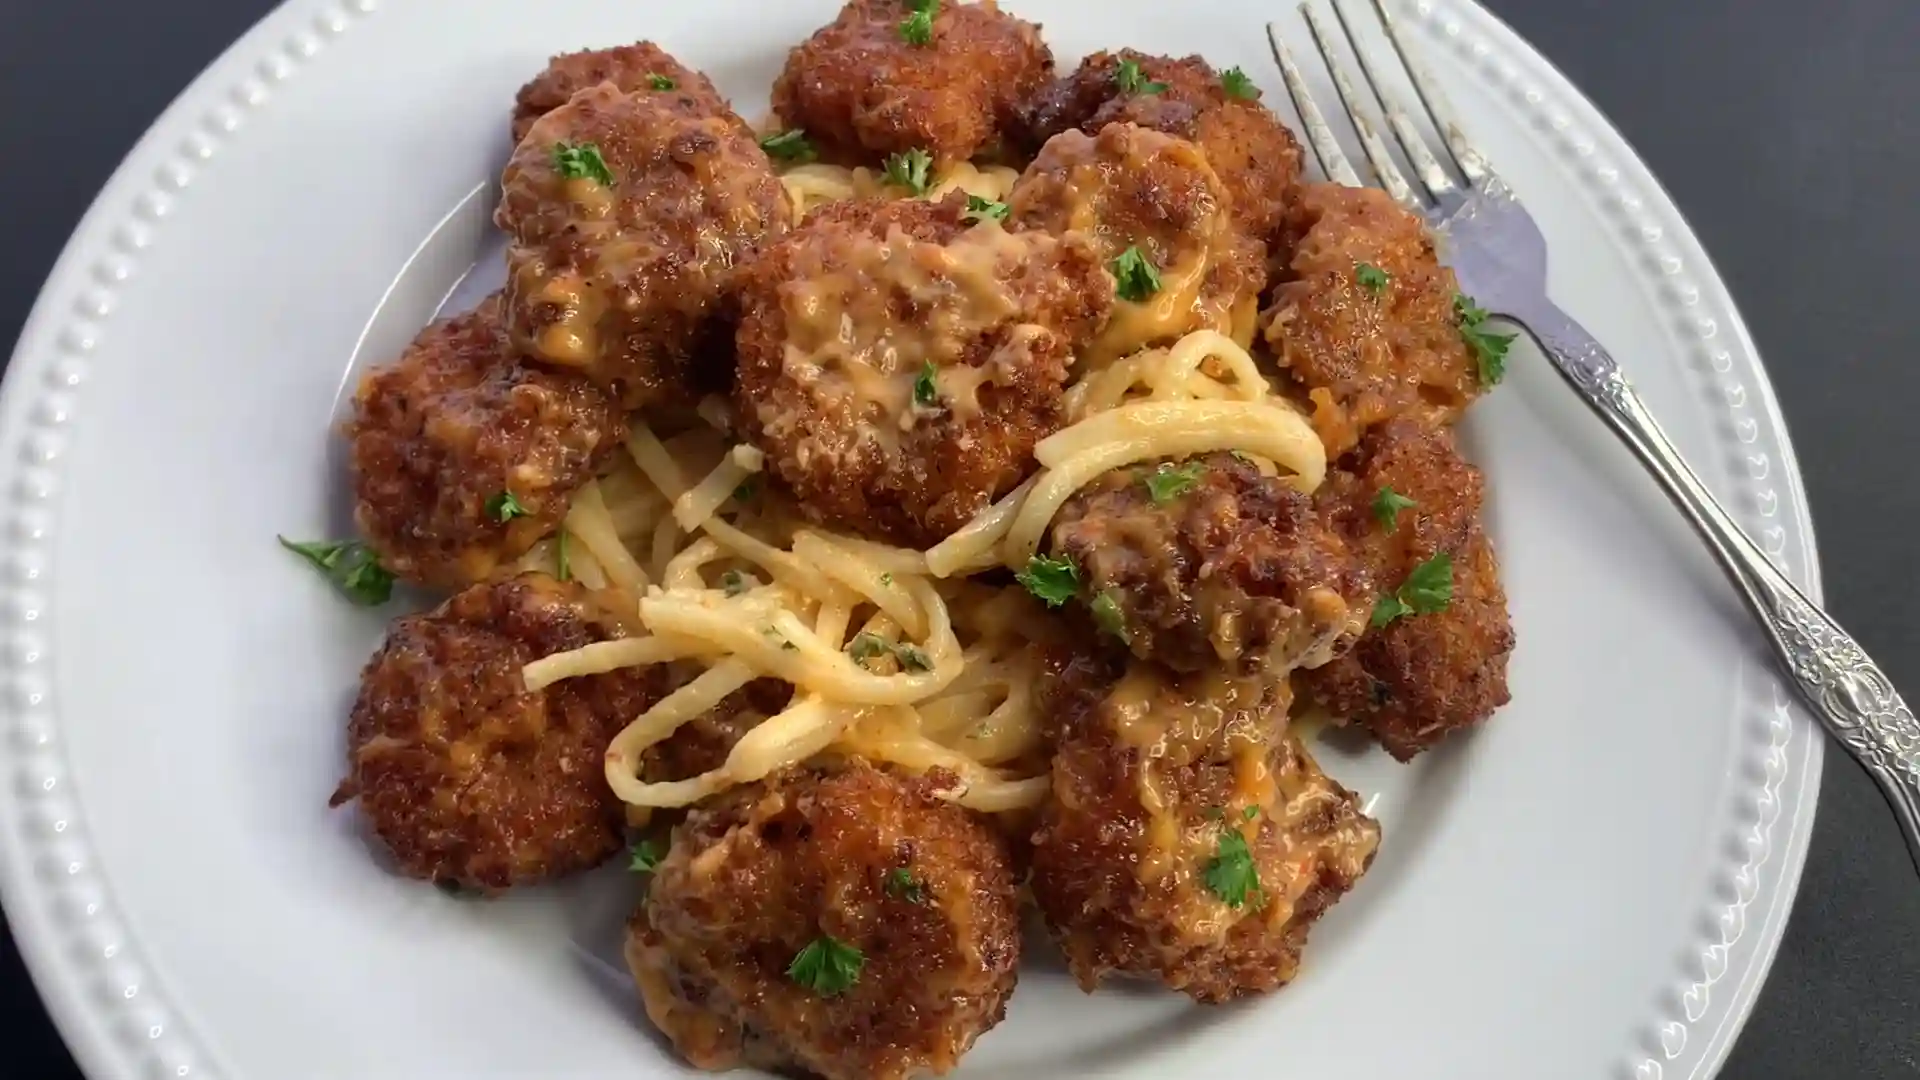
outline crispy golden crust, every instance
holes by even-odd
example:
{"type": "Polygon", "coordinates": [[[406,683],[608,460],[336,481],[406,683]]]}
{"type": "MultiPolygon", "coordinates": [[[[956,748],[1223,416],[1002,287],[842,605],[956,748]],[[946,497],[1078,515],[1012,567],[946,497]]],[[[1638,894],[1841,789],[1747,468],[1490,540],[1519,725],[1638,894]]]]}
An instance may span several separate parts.
{"type": "Polygon", "coordinates": [[[1036,26],[1002,12],[992,3],[939,3],[929,45],[910,44],[900,32],[910,6],[902,0],[850,0],[835,21],[792,50],[773,91],[773,109],[787,128],[804,128],[828,158],[846,164],[878,164],[888,155],[915,149],[926,150],[941,167],[995,150],[1019,103],[1053,75],[1053,59],[1036,26]]]}
{"type": "Polygon", "coordinates": [[[593,384],[579,377],[520,366],[502,328],[497,296],[472,311],[428,326],[393,364],[372,370],[356,390],[354,415],[343,430],[350,442],[357,525],[387,570],[407,581],[451,590],[486,579],[560,525],[573,495],[617,447],[625,426],[615,404],[593,384]],[[502,523],[497,499],[509,493],[524,513],[502,523]]]}
{"type": "Polygon", "coordinates": [[[1397,588],[1416,566],[1442,551],[1453,559],[1453,593],[1448,608],[1436,614],[1410,616],[1366,633],[1348,656],[1296,677],[1299,691],[1334,715],[1364,725],[1398,760],[1407,761],[1451,733],[1483,721],[1509,699],[1505,668],[1515,641],[1494,552],[1481,521],[1484,484],[1479,471],[1460,457],[1449,432],[1399,420],[1373,433],[1344,468],[1333,470],[1315,502],[1368,564],[1381,589],[1397,588]],[[1401,512],[1391,535],[1374,516],[1371,504],[1384,485],[1418,504],[1401,512]]]}
{"type": "Polygon", "coordinates": [[[517,92],[512,121],[512,137],[516,144],[523,140],[536,120],[564,104],[577,93],[609,81],[626,93],[673,94],[709,116],[731,115],[731,106],[705,75],[686,66],[649,40],[629,45],[555,55],[544,70],[517,92]],[[657,77],[673,83],[671,87],[655,86],[657,77]]]}
{"type": "Polygon", "coordinates": [[[1074,978],[1089,992],[1110,975],[1153,978],[1209,1004],[1276,989],[1294,978],[1310,926],[1366,872],[1379,842],[1379,826],[1360,812],[1358,797],[1322,774],[1295,738],[1285,733],[1288,698],[1284,682],[1232,680],[1220,675],[1178,677],[1137,661],[1126,669],[1085,659],[1060,670],[1072,685],[1049,696],[1056,739],[1052,791],[1033,841],[1031,885],[1035,901],[1061,945],[1074,978]],[[1238,893],[1209,878],[1234,860],[1228,829],[1240,833],[1257,886],[1238,893]]]}
{"type": "Polygon", "coordinates": [[[1134,247],[1160,272],[1161,290],[1141,302],[1116,300],[1114,317],[1092,350],[1096,357],[1117,357],[1151,345],[1168,344],[1196,329],[1233,331],[1237,316],[1249,322],[1264,282],[1264,247],[1237,224],[1225,186],[1193,143],[1143,127],[1123,122],[1105,127],[1093,136],[1069,130],[1048,141],[1009,195],[1009,227],[1088,236],[1104,265],[1134,247]]]}
{"type": "Polygon", "coordinates": [[[365,669],[349,726],[349,770],[333,799],[334,806],[358,798],[361,813],[405,875],[489,891],[546,881],[595,866],[621,848],[624,811],[605,783],[602,758],[613,735],[658,696],[657,680],[647,672],[623,671],[562,682],[537,693],[525,692],[520,668],[536,658],[618,636],[621,630],[578,586],[532,574],[467,589],[430,613],[400,618],[365,669]]]}
{"type": "Polygon", "coordinates": [[[1266,243],[1276,240],[1300,172],[1300,147],[1292,132],[1257,99],[1243,99],[1228,93],[1216,71],[1197,55],[1178,59],[1129,51],[1101,52],[1088,57],[1073,74],[1055,82],[1031,98],[1023,110],[1019,132],[1029,153],[1064,131],[1076,129],[1093,134],[1112,123],[1132,123],[1197,143],[1229,192],[1235,216],[1247,234],[1266,243]],[[1125,59],[1137,63],[1146,81],[1164,83],[1167,89],[1155,94],[1123,92],[1115,76],[1125,59]]]}
{"type": "Polygon", "coordinates": [[[1096,333],[1111,307],[1111,284],[1084,238],[1007,233],[995,225],[963,222],[965,198],[957,194],[942,201],[864,201],[826,207],[756,260],[744,273],[735,406],[749,438],[768,455],[768,468],[796,494],[800,510],[823,524],[914,547],[930,546],[953,532],[1032,471],[1032,446],[1062,424],[1064,389],[1074,350],[1096,333]],[[922,399],[922,376],[931,380],[932,398],[922,399]]]}
{"type": "Polygon", "coordinates": [[[1431,424],[1452,423],[1483,390],[1476,357],[1461,335],[1454,305],[1458,287],[1452,271],[1440,264],[1425,224],[1378,189],[1313,184],[1304,186],[1293,227],[1300,238],[1268,310],[1262,313],[1263,332],[1296,396],[1311,403],[1314,423],[1332,457],[1347,452],[1372,428],[1402,415],[1431,424]],[[1360,283],[1356,268],[1365,262],[1387,273],[1388,281],[1378,294],[1360,283]]]}
{"type": "Polygon", "coordinates": [[[1014,987],[1020,946],[1013,874],[1004,845],[988,825],[933,794],[945,776],[907,780],[856,762],[836,770],[791,773],[732,792],[694,812],[675,832],[671,851],[655,873],[646,902],[630,922],[626,955],[649,1015],[691,1063],[702,1068],[797,1068],[830,1080],[888,1080],[950,1071],[978,1037],[1000,1021],[1014,987]],[[787,973],[796,956],[824,934],[860,951],[858,981],[832,997],[797,981],[787,973]],[[891,877],[903,869],[916,891],[891,877]]]}
{"type": "Polygon", "coordinates": [[[1370,581],[1341,538],[1314,514],[1311,500],[1247,462],[1224,452],[1184,461],[1155,461],[1108,472],[1075,495],[1060,511],[1051,530],[1051,551],[1078,566],[1083,603],[1105,596],[1119,616],[1117,626],[1135,655],[1188,673],[1223,666],[1249,675],[1266,669],[1276,675],[1302,662],[1319,662],[1348,650],[1364,626],[1371,595],[1370,581]],[[1157,504],[1148,485],[1149,478],[1165,484],[1171,475],[1192,475],[1192,487],[1157,504]]]}
{"type": "Polygon", "coordinates": [[[786,232],[792,205],[747,126],[734,114],[712,115],[686,94],[625,93],[608,83],[577,94],[538,120],[507,165],[496,222],[511,235],[506,308],[513,338],[531,359],[548,366],[581,372],[608,388],[628,408],[692,408],[703,393],[725,390],[730,374],[735,269],[765,242],[786,232]],[[611,188],[591,178],[567,178],[556,165],[557,145],[595,146],[614,180],[611,188]]]}

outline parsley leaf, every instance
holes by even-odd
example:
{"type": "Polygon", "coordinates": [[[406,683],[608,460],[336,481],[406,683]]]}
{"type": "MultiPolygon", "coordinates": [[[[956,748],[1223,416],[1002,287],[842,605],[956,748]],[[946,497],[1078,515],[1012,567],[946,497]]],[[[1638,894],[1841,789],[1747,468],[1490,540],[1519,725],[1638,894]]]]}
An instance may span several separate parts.
{"type": "Polygon", "coordinates": [[[530,516],[531,512],[510,492],[502,492],[488,501],[485,508],[487,516],[501,523],[505,523],[519,517],[530,516]]]}
{"type": "Polygon", "coordinates": [[[563,528],[557,535],[555,546],[556,568],[557,579],[562,582],[572,581],[569,550],[570,544],[570,534],[563,528]]]}
{"type": "Polygon", "coordinates": [[[879,576],[879,581],[882,586],[891,586],[894,580],[892,572],[884,572],[879,576]]]}
{"type": "Polygon", "coordinates": [[[938,9],[938,0],[909,0],[910,15],[898,26],[901,38],[910,44],[923,46],[931,43],[933,34],[933,21],[938,9]]]}
{"type": "Polygon", "coordinates": [[[1130,636],[1127,630],[1124,612],[1115,596],[1115,590],[1109,589],[1099,594],[1091,603],[1091,611],[1095,621],[1100,629],[1124,642],[1130,643],[1130,636]]]}
{"type": "Polygon", "coordinates": [[[921,371],[914,381],[912,394],[914,405],[929,408],[937,406],[940,400],[937,381],[937,369],[931,361],[924,363],[921,371]]]}
{"type": "Polygon", "coordinates": [[[901,643],[894,646],[894,652],[903,670],[911,672],[924,672],[932,670],[932,662],[924,651],[908,643],[901,643]]]}
{"type": "Polygon", "coordinates": [[[1394,594],[1382,597],[1377,601],[1370,619],[1370,625],[1375,628],[1383,627],[1400,618],[1415,615],[1440,613],[1450,605],[1453,589],[1453,569],[1451,555],[1442,551],[1417,566],[1394,594]]]}
{"type": "Polygon", "coordinates": [[[914,195],[924,194],[930,186],[932,159],[927,151],[918,148],[891,155],[884,162],[884,176],[888,183],[905,188],[914,195]]]}
{"type": "Polygon", "coordinates": [[[795,163],[811,162],[817,158],[817,151],[806,135],[804,129],[797,128],[763,138],[759,145],[772,158],[795,163]]]}
{"type": "Polygon", "coordinates": [[[755,482],[752,478],[748,478],[736,486],[732,493],[732,499],[737,502],[743,502],[751,498],[756,494],[757,488],[755,482]]]}
{"type": "Polygon", "coordinates": [[[1391,535],[1396,531],[1398,515],[1401,511],[1418,506],[1416,501],[1398,493],[1390,486],[1382,486],[1372,503],[1372,513],[1387,534],[1391,535]]]}
{"type": "Polygon", "coordinates": [[[1376,296],[1383,294],[1390,280],[1390,276],[1378,266],[1363,261],[1356,266],[1355,275],[1358,284],[1376,296]]]}
{"type": "Polygon", "coordinates": [[[1034,596],[1050,607],[1059,607],[1078,593],[1079,582],[1078,568],[1069,558],[1056,559],[1035,555],[1030,560],[1026,569],[1016,574],[1016,580],[1034,596]]]}
{"type": "Polygon", "coordinates": [[[892,648],[889,642],[881,636],[868,632],[862,632],[855,637],[846,649],[848,653],[854,661],[864,664],[868,660],[890,653],[892,648]]]}
{"type": "Polygon", "coordinates": [[[1508,350],[1516,335],[1496,333],[1483,328],[1489,313],[1476,305],[1471,297],[1456,292],[1454,300],[1454,309],[1460,334],[1475,353],[1482,385],[1488,387],[1496,385],[1504,378],[1508,350]]]}
{"type": "Polygon", "coordinates": [[[656,73],[649,73],[647,77],[649,88],[658,91],[670,91],[677,88],[677,84],[672,78],[656,73]]]}
{"type": "Polygon", "coordinates": [[[278,537],[282,546],[304,558],[320,571],[356,605],[371,607],[386,603],[391,597],[394,577],[381,566],[365,545],[358,541],[320,542],[297,542],[278,537]]]}
{"type": "Polygon", "coordinates": [[[970,193],[967,197],[967,207],[962,219],[971,222],[982,222],[988,220],[1005,221],[1011,209],[1005,203],[989,200],[970,193]]]}
{"type": "Polygon", "coordinates": [[[845,991],[858,982],[865,958],[859,949],[823,933],[798,952],[787,969],[788,976],[795,982],[824,997],[833,997],[845,991]]]}
{"type": "Polygon", "coordinates": [[[1130,59],[1123,59],[1114,73],[1114,80],[1121,93],[1128,94],[1158,95],[1168,90],[1168,84],[1148,79],[1137,61],[1130,59]]]}
{"type": "Polygon", "coordinates": [[[887,894],[914,904],[923,903],[925,898],[925,888],[923,883],[915,878],[911,870],[905,867],[898,867],[889,871],[886,877],[884,887],[887,894]]]}
{"type": "Polygon", "coordinates": [[[564,179],[590,179],[611,187],[615,180],[597,145],[591,142],[577,143],[562,141],[555,143],[552,150],[552,161],[554,167],[564,179]]]}
{"type": "Polygon", "coordinates": [[[1154,505],[1165,505],[1194,488],[1205,469],[1205,464],[1199,460],[1177,468],[1169,463],[1163,463],[1145,477],[1145,485],[1154,505]]]}
{"type": "Polygon", "coordinates": [[[731,597],[738,596],[748,591],[751,587],[750,581],[744,574],[737,570],[727,570],[721,575],[722,586],[726,596],[731,597]]]}
{"type": "Polygon", "coordinates": [[[1109,267],[1116,280],[1116,292],[1121,300],[1137,303],[1144,301],[1158,292],[1163,287],[1158,270],[1136,245],[1127,249],[1110,262],[1109,267]]]}
{"type": "Polygon", "coordinates": [[[665,857],[666,853],[653,839],[644,839],[630,848],[631,861],[629,867],[629,871],[641,873],[653,873],[665,857]]]}
{"type": "Polygon", "coordinates": [[[1256,100],[1260,98],[1261,91],[1240,67],[1232,67],[1221,74],[1221,83],[1226,92],[1233,97],[1245,100],[1256,100]]]}
{"type": "MultiPolygon", "coordinates": [[[[1243,834],[1235,828],[1223,828],[1217,842],[1216,854],[1204,867],[1203,880],[1209,890],[1226,905],[1236,909],[1244,907],[1250,897],[1258,901],[1263,891],[1249,846],[1243,834]]],[[[1257,815],[1257,809],[1248,807],[1252,814],[1257,815]]],[[[1245,820],[1251,820],[1251,815],[1242,814],[1245,820]]]]}

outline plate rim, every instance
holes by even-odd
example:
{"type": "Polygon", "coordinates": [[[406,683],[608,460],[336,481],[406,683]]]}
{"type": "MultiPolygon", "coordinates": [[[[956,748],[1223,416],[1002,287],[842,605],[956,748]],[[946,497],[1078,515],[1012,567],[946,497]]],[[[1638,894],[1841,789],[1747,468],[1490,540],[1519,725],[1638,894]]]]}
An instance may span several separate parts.
{"type": "MultiPolygon", "coordinates": [[[[56,1028],[84,1074],[97,1080],[123,1074],[118,1063],[148,1064],[158,1076],[215,1075],[217,1070],[161,987],[142,975],[136,941],[119,951],[88,948],[120,921],[83,832],[54,811],[79,802],[60,790],[67,771],[53,711],[42,708],[47,660],[33,626],[47,588],[40,549],[56,516],[65,426],[90,374],[89,356],[115,305],[114,292],[166,225],[174,199],[274,97],[273,86],[326,51],[327,42],[378,12],[383,0],[285,0],[238,37],[180,92],[133,146],[82,217],[41,286],[0,385],[0,476],[11,521],[0,541],[3,592],[0,714],[17,755],[10,787],[0,790],[0,898],[20,953],[56,1028]]],[[[1708,405],[1754,425],[1756,441],[1779,465],[1754,477],[1743,460],[1732,481],[1776,508],[1781,542],[1769,549],[1817,602],[1822,592],[1814,529],[1789,431],[1759,353],[1717,269],[1666,190],[1623,136],[1572,80],[1476,0],[1397,0],[1400,18],[1457,53],[1450,58],[1516,108],[1546,122],[1535,134],[1574,162],[1588,189],[1638,254],[1662,266],[1669,288],[1648,301],[1679,317],[1664,329],[1708,405]],[[1678,320],[1695,331],[1691,340],[1674,328],[1678,320]]],[[[1665,1080],[1667,1069],[1696,1080],[1717,1074],[1751,1010],[1778,950],[1803,869],[1817,807],[1825,738],[1767,668],[1758,667],[1753,693],[1770,697],[1775,714],[1743,863],[1731,869],[1732,895],[1718,911],[1704,912],[1699,970],[1679,994],[1660,994],[1622,1066],[1636,1080],[1665,1080]]],[[[1753,513],[1733,514],[1753,532],[1753,513]]]]}

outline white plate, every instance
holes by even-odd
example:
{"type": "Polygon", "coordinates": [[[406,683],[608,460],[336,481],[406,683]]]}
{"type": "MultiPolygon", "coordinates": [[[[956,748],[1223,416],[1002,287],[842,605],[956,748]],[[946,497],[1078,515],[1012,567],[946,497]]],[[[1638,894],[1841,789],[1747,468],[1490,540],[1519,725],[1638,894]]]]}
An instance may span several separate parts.
{"type": "MultiPolygon", "coordinates": [[[[640,1016],[616,951],[631,886],[621,873],[486,904],[461,902],[377,870],[346,815],[325,808],[342,766],[345,706],[381,619],[350,610],[272,540],[347,529],[341,450],[328,429],[351,371],[392,355],[490,248],[484,187],[505,158],[510,95],[554,51],[653,37],[708,73],[751,114],[788,47],[831,16],[835,2],[619,4],[598,0],[300,0],[268,17],[206,72],[140,143],[75,235],[26,328],[0,398],[5,512],[0,883],[15,933],[65,1035],[90,1076],[254,1080],[660,1076],[678,1070],[640,1016]]],[[[1299,983],[1261,1003],[1209,1011],[1162,993],[1080,994],[1056,967],[1029,970],[1009,1014],[967,1060],[968,1076],[1213,1075],[1650,1080],[1710,1075],[1753,1001],[1786,919],[1812,821],[1822,744],[1770,674],[1735,600],[1655,490],[1530,351],[1469,423],[1471,450],[1491,475],[1493,518],[1519,635],[1509,707],[1484,731],[1402,769],[1379,755],[1326,755],[1329,770],[1372,796],[1386,835],[1375,869],[1317,930],[1299,983]]],[[[1672,205],[1619,137],[1564,78],[1488,14],[1460,0],[1406,5],[1404,19],[1483,145],[1536,212],[1554,247],[1553,292],[1620,355],[1678,442],[1737,516],[1804,584],[1816,584],[1812,538],[1794,462],[1763,371],[1723,286],[1672,205]]],[[[1010,0],[1045,29],[1062,60],[1123,43],[1243,67],[1282,101],[1258,31],[1273,2],[1010,0]]]]}

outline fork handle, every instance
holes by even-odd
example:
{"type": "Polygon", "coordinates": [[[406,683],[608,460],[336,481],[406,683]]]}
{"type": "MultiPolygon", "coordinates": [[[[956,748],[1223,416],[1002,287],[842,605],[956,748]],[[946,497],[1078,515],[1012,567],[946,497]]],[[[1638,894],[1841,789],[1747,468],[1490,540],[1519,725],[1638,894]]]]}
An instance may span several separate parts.
{"type": "Polygon", "coordinates": [[[1735,523],[1681,456],[1605,349],[1569,316],[1543,298],[1530,308],[1505,313],[1528,330],[1583,400],[1625,441],[1703,537],[1763,625],[1779,659],[1799,693],[1829,733],[1872,775],[1894,810],[1916,868],[1920,868],[1920,725],[1885,673],[1834,620],[1809,600],[1735,523]]]}

